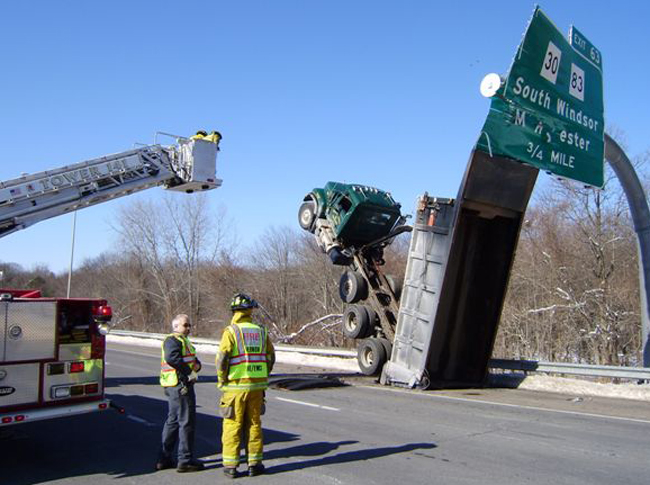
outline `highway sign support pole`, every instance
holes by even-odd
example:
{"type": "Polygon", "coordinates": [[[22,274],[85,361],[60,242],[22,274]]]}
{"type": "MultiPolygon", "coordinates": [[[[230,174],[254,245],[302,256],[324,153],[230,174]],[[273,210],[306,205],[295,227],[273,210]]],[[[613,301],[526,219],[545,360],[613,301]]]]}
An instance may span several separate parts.
{"type": "Polygon", "coordinates": [[[650,318],[648,304],[650,297],[650,211],[645,194],[635,170],[629,159],[621,148],[610,136],[605,133],[605,157],[617,176],[626,195],[638,241],[640,279],[642,338],[643,367],[650,367],[650,318]]]}

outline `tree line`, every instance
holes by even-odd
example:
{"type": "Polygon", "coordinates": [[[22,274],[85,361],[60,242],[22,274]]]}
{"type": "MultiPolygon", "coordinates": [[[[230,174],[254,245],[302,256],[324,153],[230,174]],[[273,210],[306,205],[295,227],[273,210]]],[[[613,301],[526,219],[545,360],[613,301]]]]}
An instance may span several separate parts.
{"type": "MultiPolygon", "coordinates": [[[[204,194],[191,197],[166,197],[159,202],[137,201],[119,210],[113,227],[119,237],[120,252],[108,252],[83,262],[73,273],[72,296],[97,297],[109,299],[118,328],[150,332],[168,333],[170,320],[177,313],[188,313],[194,324],[194,335],[216,338],[230,319],[229,301],[237,291],[251,293],[262,305],[258,317],[268,325],[276,341],[310,345],[353,347],[355,342],[344,337],[339,327],[344,305],[338,295],[342,267],[333,266],[316,245],[313,236],[295,227],[269,227],[252,247],[241,249],[233,235],[233,226],[224,210],[210,212],[204,194]]],[[[525,216],[494,349],[494,357],[615,365],[636,365],[641,359],[641,328],[637,244],[624,194],[611,172],[607,172],[605,190],[582,187],[573,182],[551,181],[536,191],[525,216]]],[[[68,273],[56,274],[43,265],[28,270],[9,262],[0,263],[4,287],[40,288],[46,296],[65,296],[68,273]]],[[[399,237],[386,251],[384,271],[399,279],[404,277],[409,241],[408,234],[399,237]]],[[[647,153],[638,159],[639,166],[650,157],[647,153]]]]}

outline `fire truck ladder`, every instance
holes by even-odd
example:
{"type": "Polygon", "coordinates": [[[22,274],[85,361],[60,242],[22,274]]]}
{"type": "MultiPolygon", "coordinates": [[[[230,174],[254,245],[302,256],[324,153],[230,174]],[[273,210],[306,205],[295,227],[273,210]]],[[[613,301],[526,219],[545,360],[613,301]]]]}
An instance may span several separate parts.
{"type": "Polygon", "coordinates": [[[209,190],[220,186],[222,181],[216,178],[216,159],[218,144],[202,140],[190,140],[179,137],[178,144],[167,147],[152,145],[139,148],[21,177],[0,183],[0,237],[25,228],[40,221],[156,186],[162,185],[167,189],[189,192],[209,190]]]}

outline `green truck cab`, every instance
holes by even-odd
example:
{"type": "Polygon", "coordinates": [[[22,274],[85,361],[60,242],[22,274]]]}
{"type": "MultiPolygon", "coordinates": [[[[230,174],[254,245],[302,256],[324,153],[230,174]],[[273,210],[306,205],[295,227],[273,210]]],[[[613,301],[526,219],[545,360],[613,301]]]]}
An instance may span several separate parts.
{"type": "Polygon", "coordinates": [[[353,251],[386,236],[402,221],[401,205],[394,200],[390,193],[376,188],[358,184],[347,184],[335,182],[327,182],[323,188],[315,188],[305,196],[299,210],[299,223],[302,228],[314,234],[320,246],[328,255],[334,264],[347,266],[351,263],[353,251]]]}

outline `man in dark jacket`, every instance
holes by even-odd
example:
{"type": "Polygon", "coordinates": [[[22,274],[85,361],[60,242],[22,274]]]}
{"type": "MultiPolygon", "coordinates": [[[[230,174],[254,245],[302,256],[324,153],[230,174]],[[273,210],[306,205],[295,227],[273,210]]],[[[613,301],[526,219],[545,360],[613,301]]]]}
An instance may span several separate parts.
{"type": "Polygon", "coordinates": [[[194,459],[195,408],[196,402],[194,387],[201,364],[196,356],[196,352],[188,337],[190,332],[191,326],[188,315],[180,314],[175,317],[172,322],[173,333],[166,337],[162,346],[162,351],[160,381],[168,400],[168,414],[162,433],[162,445],[156,469],[161,470],[173,467],[172,457],[177,443],[178,445],[177,458],[178,456],[177,469],[179,473],[200,471],[204,468],[203,463],[194,459]]]}

